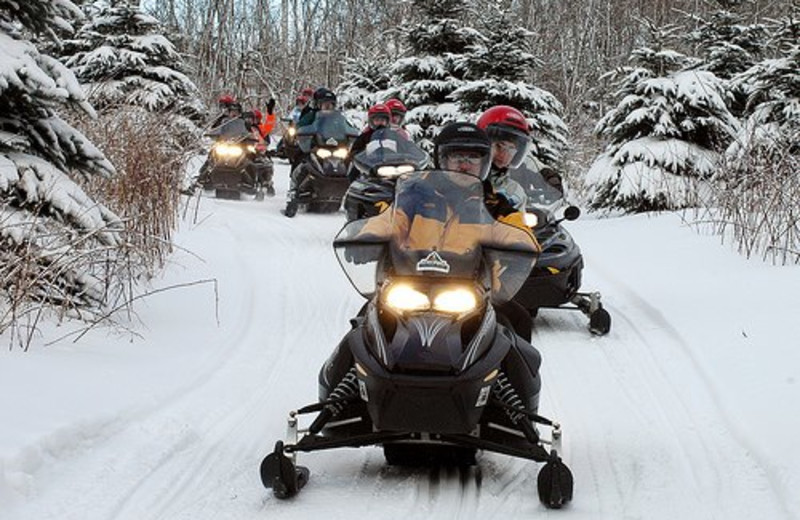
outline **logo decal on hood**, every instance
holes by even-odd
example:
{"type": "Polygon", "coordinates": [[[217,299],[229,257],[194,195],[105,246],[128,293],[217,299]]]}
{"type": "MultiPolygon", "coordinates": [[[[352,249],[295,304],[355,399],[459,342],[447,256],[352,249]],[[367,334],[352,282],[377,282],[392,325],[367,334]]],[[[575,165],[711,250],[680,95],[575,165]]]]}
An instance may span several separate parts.
{"type": "Polygon", "coordinates": [[[325,143],[327,145],[331,146],[335,146],[339,143],[338,142],[337,140],[333,138],[329,138],[325,143]]]}
{"type": "Polygon", "coordinates": [[[450,269],[450,265],[444,260],[441,257],[436,251],[432,251],[431,253],[417,263],[416,270],[419,271],[429,271],[443,273],[449,273],[450,269]]]}

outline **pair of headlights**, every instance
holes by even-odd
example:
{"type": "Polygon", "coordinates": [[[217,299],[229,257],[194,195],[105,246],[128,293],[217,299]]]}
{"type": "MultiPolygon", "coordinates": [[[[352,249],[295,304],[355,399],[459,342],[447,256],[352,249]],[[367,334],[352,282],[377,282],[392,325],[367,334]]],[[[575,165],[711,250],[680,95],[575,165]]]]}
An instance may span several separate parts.
{"type": "Polygon", "coordinates": [[[476,292],[470,288],[460,287],[449,287],[429,292],[420,291],[406,283],[394,283],[385,290],[382,301],[389,307],[400,312],[415,312],[431,310],[444,313],[461,314],[476,310],[479,301],[476,292]]]}
{"type": "Polygon", "coordinates": [[[248,150],[251,154],[256,152],[255,146],[251,145],[246,146],[237,144],[232,144],[222,143],[216,145],[214,148],[214,152],[217,157],[226,158],[237,158],[243,155],[248,150]]]}
{"type": "Polygon", "coordinates": [[[348,156],[348,148],[341,147],[332,151],[326,148],[320,148],[316,150],[315,154],[321,159],[327,159],[333,157],[339,159],[346,159],[348,156]]]}
{"type": "Polygon", "coordinates": [[[410,165],[406,165],[388,166],[379,166],[376,172],[378,176],[384,178],[395,178],[405,174],[411,173],[415,170],[414,166],[410,165]]]}

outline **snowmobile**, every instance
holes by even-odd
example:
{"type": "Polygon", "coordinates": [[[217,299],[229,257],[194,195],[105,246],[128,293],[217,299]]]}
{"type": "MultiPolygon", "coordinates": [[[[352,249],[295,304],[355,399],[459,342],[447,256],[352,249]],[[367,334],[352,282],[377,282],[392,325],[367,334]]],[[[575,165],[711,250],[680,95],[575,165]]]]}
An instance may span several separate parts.
{"type": "Polygon", "coordinates": [[[304,157],[292,172],[292,177],[296,185],[289,190],[287,203],[283,214],[288,217],[294,217],[301,205],[305,205],[310,212],[331,212],[338,211],[349,184],[347,175],[350,144],[358,134],[357,130],[349,124],[344,115],[337,111],[320,111],[312,124],[301,127],[297,132],[297,143],[304,157]]]}
{"type": "Polygon", "coordinates": [[[396,181],[399,176],[424,168],[428,160],[427,154],[417,145],[391,128],[380,128],[374,132],[365,150],[353,156],[353,166],[361,173],[350,185],[344,197],[344,206],[348,221],[374,216],[393,201],[396,181]]]}
{"type": "Polygon", "coordinates": [[[580,248],[562,225],[563,221],[574,221],[580,216],[579,208],[570,205],[563,209],[562,217],[558,219],[557,214],[566,204],[562,192],[548,183],[540,173],[529,165],[524,164],[519,168],[510,172],[511,178],[521,184],[527,194],[526,219],[542,248],[537,264],[515,297],[515,301],[523,306],[535,317],[540,308],[556,308],[582,311],[589,319],[589,331],[597,336],[610,332],[611,320],[610,314],[603,308],[600,292],[580,292],[584,262],[580,248]]]}
{"type": "Polygon", "coordinates": [[[558,509],[572,500],[573,476],[561,457],[562,430],[558,423],[538,415],[540,354],[530,345],[499,322],[493,306],[509,300],[525,280],[536,259],[536,248],[528,232],[494,220],[484,206],[482,181],[467,174],[434,170],[400,176],[392,206],[374,217],[348,222],[333,241],[338,261],[353,285],[369,301],[319,373],[320,401],[289,413],[287,440],[277,442],[259,467],[262,483],[278,498],[294,497],[310,479],[310,469],[297,463],[297,453],[347,447],[382,446],[388,465],[474,465],[478,449],[545,463],[537,476],[538,497],[545,506],[558,509]],[[300,421],[305,414],[316,414],[307,420],[300,421]]]}
{"type": "Polygon", "coordinates": [[[243,193],[254,196],[258,200],[263,200],[265,192],[270,196],[274,196],[275,192],[272,179],[273,175],[273,164],[267,155],[257,149],[258,142],[247,128],[245,120],[240,118],[228,121],[208,134],[215,140],[210,152],[208,162],[198,181],[204,190],[214,190],[216,198],[239,199],[243,193]]]}

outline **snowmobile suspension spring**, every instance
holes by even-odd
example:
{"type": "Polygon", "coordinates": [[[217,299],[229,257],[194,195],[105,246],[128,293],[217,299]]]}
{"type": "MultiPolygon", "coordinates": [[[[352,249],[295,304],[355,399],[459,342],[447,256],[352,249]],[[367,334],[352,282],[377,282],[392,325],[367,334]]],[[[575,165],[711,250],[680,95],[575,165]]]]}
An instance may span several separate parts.
{"type": "Polygon", "coordinates": [[[515,390],[508,380],[504,372],[500,372],[493,387],[493,393],[496,399],[505,405],[506,412],[511,421],[515,424],[526,415],[520,410],[525,410],[524,404],[515,390]]]}
{"type": "Polygon", "coordinates": [[[337,385],[331,393],[328,400],[333,402],[326,406],[335,416],[342,411],[347,401],[351,400],[359,396],[359,388],[355,368],[351,368],[343,378],[337,385]]]}

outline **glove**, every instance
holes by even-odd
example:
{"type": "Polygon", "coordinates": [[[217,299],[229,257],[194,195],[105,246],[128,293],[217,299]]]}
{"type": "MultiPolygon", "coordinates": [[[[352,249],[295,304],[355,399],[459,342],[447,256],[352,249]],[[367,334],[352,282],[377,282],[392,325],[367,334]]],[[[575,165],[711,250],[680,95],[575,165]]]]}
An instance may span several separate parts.
{"type": "Polygon", "coordinates": [[[266,107],[268,115],[269,114],[273,114],[276,103],[275,99],[274,98],[270,98],[268,102],[266,107]]]}

